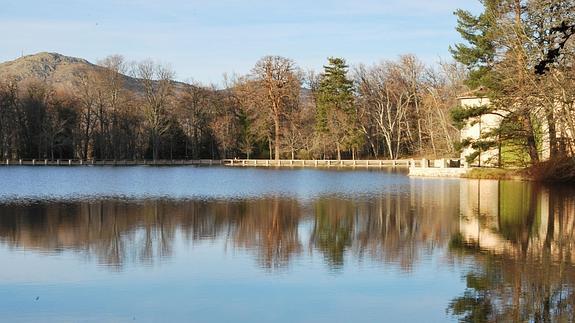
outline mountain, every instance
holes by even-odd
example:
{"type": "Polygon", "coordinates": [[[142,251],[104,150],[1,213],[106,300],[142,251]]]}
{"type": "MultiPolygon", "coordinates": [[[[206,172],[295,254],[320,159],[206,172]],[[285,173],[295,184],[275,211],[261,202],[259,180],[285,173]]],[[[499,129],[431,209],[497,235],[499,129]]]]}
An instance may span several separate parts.
{"type": "MultiPolygon", "coordinates": [[[[64,88],[74,90],[80,88],[82,75],[92,72],[104,72],[105,68],[94,64],[84,59],[71,57],[56,53],[41,52],[41,53],[21,57],[16,60],[0,63],[0,81],[9,78],[13,78],[18,81],[37,80],[45,81],[57,88],[64,88]]],[[[142,89],[137,79],[126,75],[122,75],[125,87],[130,90],[137,93],[141,93],[142,89]]]]}
{"type": "Polygon", "coordinates": [[[70,57],[55,53],[42,52],[37,54],[25,56],[12,61],[5,62],[0,64],[0,79],[14,78],[18,81],[24,81],[32,79],[43,80],[55,86],[61,86],[74,88],[78,86],[82,74],[89,71],[95,71],[102,70],[102,68],[83,59],[70,57]]]}

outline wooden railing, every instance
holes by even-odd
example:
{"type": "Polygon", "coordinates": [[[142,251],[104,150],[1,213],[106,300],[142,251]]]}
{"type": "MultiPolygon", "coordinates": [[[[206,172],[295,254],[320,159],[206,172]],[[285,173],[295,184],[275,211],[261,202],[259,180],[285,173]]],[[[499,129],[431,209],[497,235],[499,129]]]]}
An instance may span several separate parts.
{"type": "Polygon", "coordinates": [[[222,164],[228,166],[260,167],[410,167],[410,165],[419,165],[422,160],[280,160],[258,159],[227,159],[222,160],[222,164]]]}
{"type": "Polygon", "coordinates": [[[225,159],[221,161],[223,165],[230,166],[261,167],[401,167],[424,168],[459,168],[465,165],[459,159],[437,159],[433,160],[425,159],[412,159],[390,160],[277,160],[255,159],[225,159]]]}
{"type": "Polygon", "coordinates": [[[222,165],[222,160],[211,160],[207,159],[197,160],[93,160],[71,159],[56,159],[52,160],[48,159],[26,159],[12,160],[6,159],[0,162],[0,166],[14,166],[18,165],[25,166],[135,166],[140,165],[163,166],[192,165],[222,165]]]}

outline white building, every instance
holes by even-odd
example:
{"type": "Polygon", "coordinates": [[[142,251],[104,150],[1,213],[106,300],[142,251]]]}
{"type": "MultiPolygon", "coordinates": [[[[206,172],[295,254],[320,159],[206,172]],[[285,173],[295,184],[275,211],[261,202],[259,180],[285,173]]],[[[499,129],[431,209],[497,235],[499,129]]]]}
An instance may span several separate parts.
{"type": "MultiPolygon", "coordinates": [[[[487,113],[477,117],[469,119],[467,124],[460,132],[460,138],[462,142],[469,138],[472,142],[480,139],[498,141],[498,138],[490,138],[489,134],[500,126],[504,117],[509,112],[496,108],[493,112],[487,113]]],[[[517,159],[517,153],[525,148],[509,143],[503,143],[502,145],[483,150],[475,149],[469,146],[465,147],[461,153],[461,159],[466,160],[471,155],[478,151],[479,155],[469,166],[497,167],[502,165],[502,148],[515,149],[514,158],[517,159]]],[[[537,120],[537,131],[539,135],[537,139],[537,148],[540,160],[548,160],[550,156],[550,150],[548,125],[546,120],[537,120]]],[[[459,98],[461,107],[472,107],[489,106],[492,102],[483,94],[484,90],[480,88],[459,98]]],[[[570,134],[563,134],[558,132],[558,141],[563,137],[567,138],[570,134]]],[[[562,125],[562,121],[558,118],[556,122],[557,126],[562,125]]],[[[508,154],[504,161],[509,162],[510,156],[508,154]]],[[[566,127],[562,126],[557,128],[565,129],[566,127]]],[[[525,151],[525,158],[528,158],[525,151]]]]}
{"type": "MultiPolygon", "coordinates": [[[[467,124],[460,132],[460,138],[462,142],[468,139],[472,141],[475,141],[483,137],[499,127],[503,118],[503,112],[495,114],[489,113],[470,119],[467,124]]],[[[465,160],[471,155],[478,151],[479,155],[474,162],[470,163],[470,166],[488,166],[495,167],[500,165],[500,149],[497,147],[484,151],[474,149],[469,146],[463,149],[461,153],[461,158],[465,160]]],[[[477,107],[490,105],[489,98],[475,94],[473,92],[459,98],[460,104],[463,107],[477,107]]]]}

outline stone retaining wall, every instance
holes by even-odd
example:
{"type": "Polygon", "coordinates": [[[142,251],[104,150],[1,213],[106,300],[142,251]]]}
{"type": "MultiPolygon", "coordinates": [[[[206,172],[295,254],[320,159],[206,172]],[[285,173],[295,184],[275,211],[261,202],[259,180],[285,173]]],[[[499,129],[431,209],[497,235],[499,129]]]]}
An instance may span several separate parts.
{"type": "Polygon", "coordinates": [[[429,168],[413,167],[409,167],[409,176],[420,177],[448,177],[459,178],[468,173],[470,169],[468,168],[429,168]]]}

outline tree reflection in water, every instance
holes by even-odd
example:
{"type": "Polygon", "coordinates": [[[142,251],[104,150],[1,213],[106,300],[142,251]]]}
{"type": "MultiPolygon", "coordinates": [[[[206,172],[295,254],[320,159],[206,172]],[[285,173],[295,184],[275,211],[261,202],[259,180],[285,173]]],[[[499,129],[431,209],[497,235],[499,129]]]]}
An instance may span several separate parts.
{"type": "Polygon", "coordinates": [[[446,184],[444,189],[450,193],[443,196],[427,193],[420,186],[410,195],[389,192],[384,196],[352,199],[334,196],[326,196],[310,201],[281,197],[237,200],[161,200],[127,201],[111,200],[76,202],[40,202],[29,205],[10,204],[0,205],[0,242],[15,248],[53,252],[72,251],[98,258],[98,262],[120,270],[126,262],[149,264],[170,257],[174,251],[173,244],[179,235],[186,241],[197,243],[206,240],[223,240],[226,246],[251,252],[262,268],[272,270],[287,267],[292,259],[302,254],[303,249],[320,253],[330,269],[343,268],[346,252],[356,258],[366,257],[388,262],[395,262],[407,269],[413,265],[421,246],[444,246],[455,229],[458,210],[450,196],[458,195],[457,186],[446,184]]]}
{"type": "Polygon", "coordinates": [[[120,272],[126,264],[148,265],[161,262],[178,252],[177,240],[196,245],[208,241],[220,241],[224,247],[247,252],[264,271],[286,270],[298,257],[320,257],[327,268],[337,273],[347,267],[366,260],[393,266],[408,273],[421,262],[422,257],[442,255],[440,266],[458,266],[465,269],[464,280],[468,288],[446,305],[448,313],[463,321],[569,321],[575,314],[575,276],[573,247],[575,242],[575,190],[571,188],[548,188],[520,182],[476,181],[436,181],[412,180],[409,191],[392,191],[376,196],[353,197],[327,196],[306,200],[277,196],[254,199],[220,200],[155,200],[133,201],[107,200],[76,202],[39,202],[25,205],[15,204],[0,205],[0,244],[14,248],[53,253],[70,252],[95,258],[100,263],[120,272]]]}

